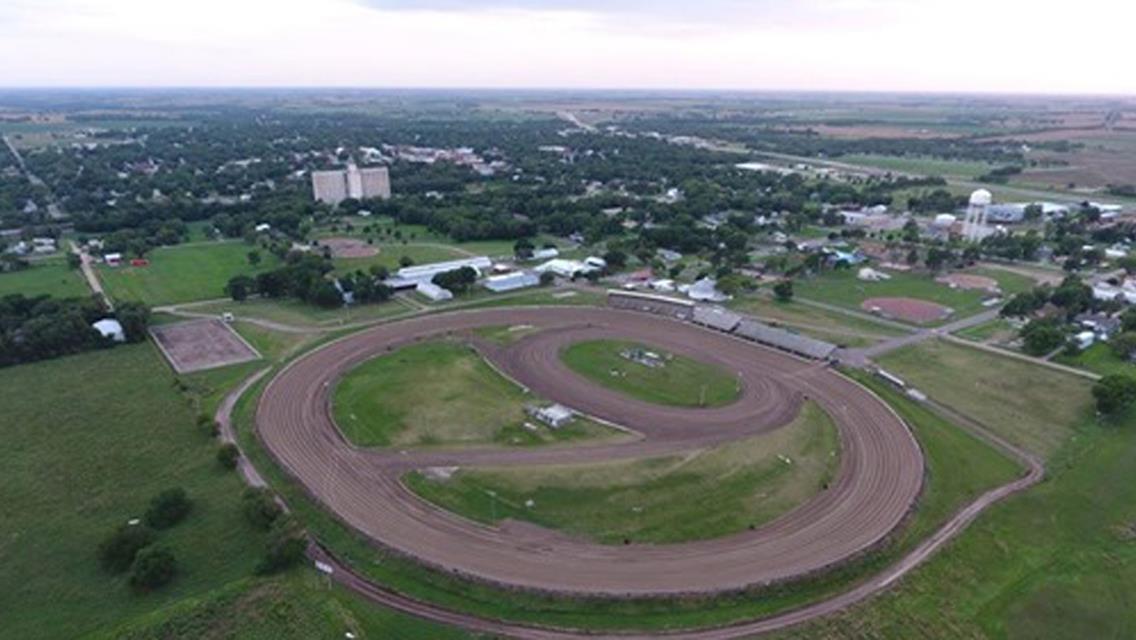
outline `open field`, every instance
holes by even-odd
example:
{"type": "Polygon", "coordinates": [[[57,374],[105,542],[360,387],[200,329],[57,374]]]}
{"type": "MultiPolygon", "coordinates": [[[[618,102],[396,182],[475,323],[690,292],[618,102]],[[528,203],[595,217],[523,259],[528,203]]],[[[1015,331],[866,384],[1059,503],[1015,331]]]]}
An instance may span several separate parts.
{"type": "Polygon", "coordinates": [[[835,311],[806,305],[798,302],[779,302],[758,294],[735,298],[727,306],[740,312],[751,314],[769,323],[788,327],[807,335],[847,346],[865,346],[905,333],[897,328],[835,311]]]}
{"type": "MultiPolygon", "coordinates": [[[[891,272],[892,279],[879,282],[865,282],[858,279],[855,270],[829,271],[817,277],[798,280],[796,284],[797,294],[802,298],[828,303],[859,311],[863,302],[870,298],[905,297],[931,302],[954,310],[954,318],[965,317],[983,310],[984,292],[971,290],[953,289],[937,282],[928,275],[909,273],[891,272]]],[[[1005,294],[1009,295],[1027,288],[1032,284],[1025,277],[1002,271],[988,271],[977,270],[966,272],[991,277],[998,280],[1005,294]]]]}
{"type": "Polygon", "coordinates": [[[1060,354],[1053,359],[1059,363],[1083,369],[1102,375],[1123,374],[1131,376],[1136,375],[1136,365],[1116,355],[1108,344],[1098,342],[1089,348],[1074,356],[1060,354]]]}
{"type": "Polygon", "coordinates": [[[224,288],[229,279],[237,275],[250,275],[275,268],[278,260],[266,251],[260,250],[262,261],[256,268],[248,263],[247,254],[255,248],[242,242],[218,242],[157,248],[149,254],[150,265],[143,267],[108,267],[102,264],[97,271],[109,295],[116,300],[135,300],[154,306],[221,298],[225,296],[224,288]]]}
{"type": "Polygon", "coordinates": [[[220,469],[214,457],[216,445],[194,425],[194,410],[173,385],[174,378],[152,345],[141,344],[0,370],[0,388],[4,389],[3,435],[7,452],[0,498],[4,515],[0,520],[0,564],[0,610],[4,611],[4,635],[21,638],[76,637],[204,595],[230,582],[248,576],[259,557],[263,536],[248,526],[238,508],[241,485],[236,475],[220,469]],[[184,571],[166,588],[144,597],[133,594],[122,577],[105,574],[95,560],[96,545],[116,526],[141,514],[151,496],[173,486],[185,487],[195,506],[187,521],[160,534],[162,543],[171,547],[184,571]]]}
{"type": "Polygon", "coordinates": [[[514,591],[506,592],[436,572],[374,548],[309,500],[307,494],[275,468],[250,432],[254,400],[263,382],[239,403],[236,417],[242,444],[317,537],[368,577],[420,599],[494,618],[593,629],[658,629],[715,624],[782,611],[845,589],[864,576],[878,570],[930,532],[949,515],[987,489],[1005,483],[1018,473],[1017,466],[994,450],[888,388],[868,379],[864,380],[894,406],[914,429],[927,457],[928,481],[912,519],[887,549],[822,578],[753,595],[724,596],[710,601],[698,599],[653,601],[632,600],[611,602],[556,598],[514,591]],[[959,459],[969,460],[968,473],[956,473],[959,459]]]}
{"type": "Polygon", "coordinates": [[[956,335],[963,338],[977,342],[1000,341],[1012,338],[1016,332],[1012,325],[1005,319],[1000,318],[958,331],[956,335]]]}
{"type": "Polygon", "coordinates": [[[377,304],[356,305],[334,309],[325,309],[296,300],[286,299],[253,298],[240,302],[224,300],[193,306],[187,309],[193,312],[220,315],[224,313],[232,313],[237,320],[244,318],[255,318],[292,326],[329,329],[346,323],[383,319],[412,312],[414,308],[401,302],[397,297],[386,302],[377,304]]]}
{"type": "Polygon", "coordinates": [[[349,441],[361,446],[421,446],[461,444],[529,444],[614,436],[616,432],[582,419],[557,431],[540,426],[535,433],[521,427],[528,419],[523,407],[536,399],[496,372],[471,348],[459,343],[436,341],[406,347],[367,362],[345,376],[335,388],[333,404],[336,422],[349,441]]]}
{"type": "Polygon", "coordinates": [[[995,166],[988,163],[972,161],[958,161],[927,157],[916,157],[855,154],[839,157],[840,161],[851,164],[882,169],[888,171],[931,176],[975,178],[990,171],[995,166]]]}
{"type": "Polygon", "coordinates": [[[29,297],[46,294],[57,298],[88,297],[90,292],[79,271],[70,269],[64,261],[53,261],[35,262],[30,268],[16,272],[0,273],[0,297],[12,294],[22,294],[29,297]]]}
{"type": "Polygon", "coordinates": [[[577,343],[569,346],[560,355],[569,368],[593,382],[647,402],[684,407],[720,407],[736,401],[740,393],[739,382],[733,374],[722,369],[687,357],[671,354],[651,346],[627,341],[600,340],[577,343]],[[653,367],[629,360],[620,354],[626,351],[652,352],[663,358],[662,366],[653,367]]]}
{"type": "Polygon", "coordinates": [[[807,404],[797,421],[775,432],[725,446],[674,457],[580,465],[461,470],[450,480],[434,480],[416,473],[406,479],[412,489],[428,501],[475,520],[495,525],[505,519],[521,520],[612,545],[627,542],[662,544],[714,538],[764,524],[824,490],[839,464],[839,437],[830,419],[816,404],[807,404]]]}
{"type": "Polygon", "coordinates": [[[940,341],[934,341],[902,349],[878,358],[880,365],[914,385],[934,399],[987,425],[1012,442],[1044,456],[1051,455],[1073,436],[1084,419],[1092,414],[1089,392],[1091,382],[1078,377],[973,349],[940,341]]]}

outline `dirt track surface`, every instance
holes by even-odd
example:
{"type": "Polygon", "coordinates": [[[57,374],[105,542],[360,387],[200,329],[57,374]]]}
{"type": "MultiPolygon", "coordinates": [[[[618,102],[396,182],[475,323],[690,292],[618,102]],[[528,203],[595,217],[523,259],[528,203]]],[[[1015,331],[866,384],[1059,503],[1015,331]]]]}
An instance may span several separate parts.
{"type": "Polygon", "coordinates": [[[825,569],[877,544],[899,524],[920,492],[923,474],[923,458],[914,438],[895,414],[865,389],[824,367],[724,335],[664,319],[605,309],[488,309],[434,316],[376,327],[330,344],[292,363],[267,386],[257,410],[257,431],[269,452],[312,496],[365,536],[436,567],[499,584],[554,592],[614,595],[654,595],[715,592],[774,582],[825,569]],[[805,396],[821,405],[837,423],[842,443],[842,466],[827,491],[763,527],[723,538],[677,545],[606,546],[484,526],[435,508],[408,492],[397,480],[407,470],[420,467],[589,462],[692,450],[779,428],[794,418],[805,396]],[[542,396],[642,433],[643,439],[623,444],[566,448],[405,452],[356,449],[344,441],[329,415],[329,395],[337,379],[359,363],[413,341],[482,326],[527,324],[547,329],[506,348],[486,350],[486,356],[505,373],[542,396]],[[632,338],[709,361],[737,372],[744,388],[738,402],[718,409],[683,409],[638,402],[596,385],[567,370],[557,356],[562,345],[597,337],[632,338]]]}

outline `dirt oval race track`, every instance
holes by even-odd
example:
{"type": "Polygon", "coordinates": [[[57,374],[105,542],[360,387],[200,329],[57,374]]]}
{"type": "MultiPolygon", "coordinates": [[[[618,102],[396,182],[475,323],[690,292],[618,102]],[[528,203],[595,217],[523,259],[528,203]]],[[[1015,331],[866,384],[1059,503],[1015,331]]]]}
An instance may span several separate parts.
{"type": "Polygon", "coordinates": [[[261,397],[256,416],[257,434],[277,462],[319,502],[368,538],[438,568],[503,585],[559,593],[631,596],[713,593],[780,581],[826,569],[877,544],[899,525],[919,494],[923,476],[923,455],[907,427],[884,403],[860,386],[824,366],[688,324],[631,312],[592,308],[524,308],[460,312],[383,325],[338,340],[295,361],[272,380],[261,397]],[[792,421],[806,398],[817,402],[837,423],[842,445],[841,467],[826,491],[763,527],[726,537],[684,544],[607,546],[569,538],[535,527],[509,527],[507,531],[475,523],[427,504],[402,487],[399,477],[411,469],[436,466],[563,464],[649,456],[693,450],[776,429],[792,421]],[[330,394],[338,378],[361,362],[421,339],[483,327],[522,324],[542,329],[506,347],[481,346],[485,356],[503,372],[541,396],[641,433],[641,439],[625,443],[558,448],[401,451],[357,449],[344,440],[330,415],[330,394]],[[737,403],[714,409],[686,409],[639,402],[585,380],[562,365],[558,354],[567,343],[603,337],[634,339],[713,363],[737,373],[743,390],[737,403]]]}

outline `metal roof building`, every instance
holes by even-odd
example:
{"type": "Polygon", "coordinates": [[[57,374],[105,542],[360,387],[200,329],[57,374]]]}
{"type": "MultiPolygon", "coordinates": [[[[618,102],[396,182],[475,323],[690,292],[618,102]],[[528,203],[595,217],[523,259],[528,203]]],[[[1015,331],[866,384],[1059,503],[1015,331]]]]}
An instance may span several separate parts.
{"type": "Polygon", "coordinates": [[[826,359],[837,349],[836,345],[804,336],[798,335],[782,329],[772,327],[750,319],[744,319],[736,326],[735,335],[804,356],[817,359],[826,359]]]}
{"type": "Polygon", "coordinates": [[[418,282],[430,282],[435,275],[457,270],[467,266],[476,270],[479,274],[492,268],[492,262],[488,257],[480,256],[471,258],[400,268],[396,274],[398,278],[418,282]]]}
{"type": "Polygon", "coordinates": [[[614,290],[608,292],[608,303],[610,307],[656,314],[689,321],[693,316],[695,305],[691,302],[684,300],[657,295],[614,290]]]}
{"type": "Polygon", "coordinates": [[[695,307],[693,314],[693,322],[725,332],[731,332],[738,326],[742,319],[741,315],[720,307],[699,305],[695,307]]]}
{"type": "Polygon", "coordinates": [[[490,277],[485,280],[484,287],[496,293],[506,292],[536,286],[540,283],[539,277],[533,273],[527,272],[517,272],[513,273],[490,277]]]}

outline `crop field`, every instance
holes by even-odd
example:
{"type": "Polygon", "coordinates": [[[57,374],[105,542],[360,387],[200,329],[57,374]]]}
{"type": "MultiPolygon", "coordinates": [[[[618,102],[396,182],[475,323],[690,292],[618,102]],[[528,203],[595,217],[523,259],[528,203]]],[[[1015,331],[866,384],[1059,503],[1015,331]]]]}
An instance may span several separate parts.
{"type": "Polygon", "coordinates": [[[492,524],[508,518],[527,521],[575,536],[582,536],[608,544],[620,544],[628,540],[643,543],[673,543],[718,537],[768,522],[823,490],[839,464],[839,438],[831,421],[821,408],[809,403],[795,422],[775,432],[714,449],[674,457],[555,467],[460,470],[451,480],[435,480],[416,473],[407,477],[408,485],[422,497],[438,505],[475,520],[492,524]]]}
{"type": "Polygon", "coordinates": [[[958,177],[973,179],[991,170],[995,166],[988,163],[971,161],[957,161],[926,157],[918,157],[871,155],[848,155],[840,157],[841,162],[891,171],[931,176],[958,177]]]}
{"type": "Polygon", "coordinates": [[[573,344],[561,353],[561,358],[570,369],[594,382],[640,400],[661,404],[690,407],[718,407],[732,403],[738,398],[740,391],[738,380],[732,374],[717,367],[686,357],[655,350],[651,346],[624,341],[598,340],[573,344]],[[651,366],[623,357],[625,352],[650,352],[662,358],[658,366],[651,366]]]}
{"type": "Polygon", "coordinates": [[[916,386],[932,398],[986,425],[1014,443],[1046,456],[1051,455],[1076,433],[1079,426],[1092,412],[1089,391],[1092,383],[1086,379],[963,346],[938,341],[925,343],[890,353],[879,359],[880,365],[916,386]]]}
{"type": "Polygon", "coordinates": [[[534,444],[618,435],[612,430],[581,419],[556,431],[540,426],[536,431],[522,428],[527,419],[524,406],[537,400],[498,374],[473,349],[458,343],[435,341],[407,347],[365,363],[343,378],[335,389],[333,405],[336,422],[349,441],[361,446],[426,446],[448,444],[534,444]]]}
{"type": "MultiPolygon", "coordinates": [[[[911,273],[891,272],[892,279],[879,282],[865,282],[858,279],[855,270],[830,271],[813,278],[797,280],[796,291],[800,297],[861,311],[861,304],[869,298],[890,297],[904,297],[927,301],[947,307],[954,310],[953,318],[965,317],[983,310],[982,302],[985,296],[982,291],[953,289],[926,275],[911,273]]],[[[985,275],[998,280],[1005,294],[1009,295],[1030,287],[1032,283],[1025,277],[1002,271],[973,271],[977,275],[985,275]]]]}
{"type": "Polygon", "coordinates": [[[30,268],[16,272],[0,273],[0,297],[12,294],[22,294],[29,297],[40,295],[50,295],[57,298],[88,297],[90,292],[79,271],[69,268],[64,261],[34,262],[30,268]]]}
{"type": "Polygon", "coordinates": [[[99,274],[109,295],[114,299],[140,301],[153,306],[214,299],[225,297],[224,288],[229,279],[237,275],[251,275],[274,268],[278,260],[266,251],[260,250],[262,262],[254,267],[248,263],[247,254],[255,248],[242,242],[220,242],[191,244],[156,249],[148,256],[150,264],[144,267],[121,266],[117,267],[99,266],[99,274]]]}

